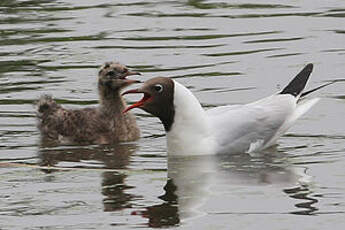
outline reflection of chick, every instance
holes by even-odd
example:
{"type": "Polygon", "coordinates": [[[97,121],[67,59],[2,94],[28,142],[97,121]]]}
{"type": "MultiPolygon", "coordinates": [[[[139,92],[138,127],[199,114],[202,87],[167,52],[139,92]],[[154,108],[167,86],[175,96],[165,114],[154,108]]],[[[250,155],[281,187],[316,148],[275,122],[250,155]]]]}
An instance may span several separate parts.
{"type": "MultiPolygon", "coordinates": [[[[88,171],[94,171],[99,172],[102,178],[101,191],[103,198],[104,212],[120,211],[131,207],[133,202],[137,200],[140,195],[132,194],[131,190],[132,186],[128,185],[126,179],[128,175],[125,173],[121,173],[121,169],[127,169],[130,163],[132,154],[136,152],[137,146],[133,143],[118,143],[118,144],[103,146],[85,146],[73,147],[49,148],[50,147],[40,148],[38,154],[40,166],[51,166],[49,167],[42,167],[42,171],[48,174],[56,172],[59,168],[70,169],[71,171],[81,169],[88,171]]],[[[83,173],[79,172],[76,175],[78,179],[83,173]]]]}
{"type": "Polygon", "coordinates": [[[99,75],[98,86],[100,98],[100,103],[98,107],[73,110],[66,109],[56,103],[50,96],[44,95],[41,97],[37,105],[38,109],[38,118],[39,122],[38,126],[41,132],[42,140],[58,141],[64,143],[89,144],[108,144],[123,141],[130,141],[138,139],[140,135],[140,131],[136,124],[134,116],[130,114],[123,114],[122,111],[127,106],[120,93],[121,89],[138,81],[125,79],[127,76],[139,74],[140,73],[130,71],[124,66],[115,62],[107,62],[100,68],[99,75]]]}

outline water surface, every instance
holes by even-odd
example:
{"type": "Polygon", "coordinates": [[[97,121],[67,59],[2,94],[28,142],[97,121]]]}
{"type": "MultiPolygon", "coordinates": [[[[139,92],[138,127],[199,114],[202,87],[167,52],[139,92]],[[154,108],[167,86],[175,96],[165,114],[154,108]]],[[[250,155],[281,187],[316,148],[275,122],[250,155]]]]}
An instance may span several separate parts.
{"type": "MultiPolygon", "coordinates": [[[[0,151],[0,229],[93,229],[171,227],[205,229],[265,229],[294,229],[298,226],[304,229],[343,229],[345,208],[345,124],[344,62],[345,6],[343,0],[319,1],[233,1],[152,1],[30,0],[1,0],[0,5],[0,151]],[[60,103],[71,109],[97,105],[97,70],[102,62],[117,60],[143,73],[142,81],[157,76],[170,76],[191,89],[205,107],[249,102],[280,90],[305,64],[312,62],[316,66],[307,87],[312,88],[333,80],[338,82],[314,94],[323,98],[317,105],[280,139],[276,147],[254,156],[240,155],[168,159],[163,128],[157,119],[139,110],[134,110],[143,135],[139,141],[111,146],[67,146],[45,147],[41,145],[36,124],[34,102],[44,93],[52,94],[60,103]]],[[[129,96],[129,102],[136,100],[137,96],[129,96]]]]}

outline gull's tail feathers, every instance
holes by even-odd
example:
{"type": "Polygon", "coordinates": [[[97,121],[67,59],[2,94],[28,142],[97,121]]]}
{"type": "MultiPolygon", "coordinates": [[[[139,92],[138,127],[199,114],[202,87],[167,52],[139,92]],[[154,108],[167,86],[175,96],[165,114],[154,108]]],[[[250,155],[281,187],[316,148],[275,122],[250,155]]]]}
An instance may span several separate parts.
{"type": "Polygon", "coordinates": [[[314,106],[320,99],[321,98],[313,98],[311,99],[307,99],[301,100],[297,103],[295,111],[291,115],[283,124],[269,141],[265,144],[264,148],[270,147],[270,146],[274,145],[279,137],[283,135],[288,129],[294,125],[297,120],[314,106]]]}
{"type": "Polygon", "coordinates": [[[304,89],[311,73],[313,69],[313,64],[310,63],[306,65],[296,76],[280,93],[281,94],[290,94],[294,96],[295,97],[299,97],[304,89]]]}

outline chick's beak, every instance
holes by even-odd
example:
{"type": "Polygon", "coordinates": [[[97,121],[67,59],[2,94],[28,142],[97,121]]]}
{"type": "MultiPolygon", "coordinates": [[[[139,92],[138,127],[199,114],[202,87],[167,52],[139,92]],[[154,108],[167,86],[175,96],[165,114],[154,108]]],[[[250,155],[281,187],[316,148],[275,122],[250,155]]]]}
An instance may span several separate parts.
{"type": "Polygon", "coordinates": [[[131,71],[128,71],[126,75],[126,76],[137,75],[143,75],[139,72],[131,71]]]}
{"type": "Polygon", "coordinates": [[[127,86],[128,85],[136,83],[141,83],[141,81],[139,80],[130,80],[126,78],[127,76],[136,75],[141,75],[141,74],[140,72],[128,71],[123,77],[123,79],[127,82],[127,86]]]}
{"type": "Polygon", "coordinates": [[[133,84],[136,83],[141,83],[141,81],[140,80],[136,80],[124,79],[126,81],[127,85],[133,84]]]}

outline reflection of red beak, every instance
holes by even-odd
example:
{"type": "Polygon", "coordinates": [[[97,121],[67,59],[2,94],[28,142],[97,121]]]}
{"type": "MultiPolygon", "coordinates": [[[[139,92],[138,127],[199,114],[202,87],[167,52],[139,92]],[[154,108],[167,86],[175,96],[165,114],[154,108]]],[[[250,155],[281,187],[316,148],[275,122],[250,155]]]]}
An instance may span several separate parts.
{"type": "Polygon", "coordinates": [[[144,105],[144,103],[152,99],[152,96],[149,94],[140,90],[141,89],[133,89],[131,90],[126,91],[121,95],[130,94],[143,93],[144,95],[144,96],[141,100],[126,108],[123,112],[124,113],[125,113],[134,108],[139,108],[144,105]]]}

